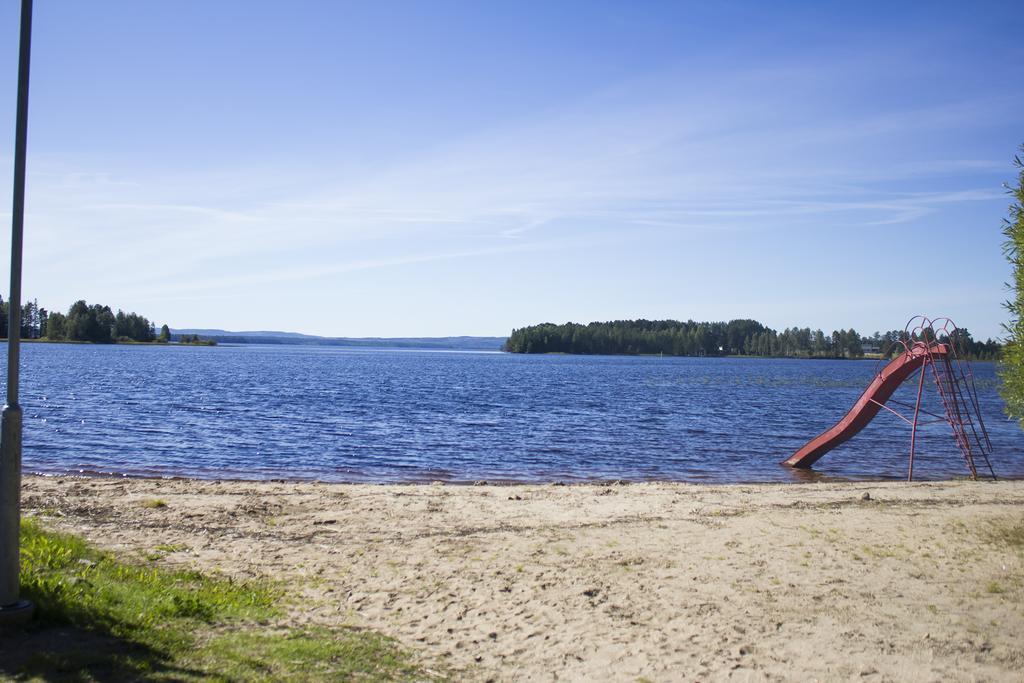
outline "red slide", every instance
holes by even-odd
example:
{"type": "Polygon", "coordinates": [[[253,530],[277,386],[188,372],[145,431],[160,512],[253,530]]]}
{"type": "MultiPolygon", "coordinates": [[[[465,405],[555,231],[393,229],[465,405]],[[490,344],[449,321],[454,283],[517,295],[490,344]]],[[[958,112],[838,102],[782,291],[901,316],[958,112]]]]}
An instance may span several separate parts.
{"type": "Polygon", "coordinates": [[[850,439],[865,427],[877,414],[882,406],[892,395],[899,386],[929,359],[948,357],[950,348],[944,344],[927,345],[917,342],[910,350],[888,363],[874,379],[848,413],[835,425],[810,441],[782,463],[791,467],[808,468],[829,451],[850,439]]]}

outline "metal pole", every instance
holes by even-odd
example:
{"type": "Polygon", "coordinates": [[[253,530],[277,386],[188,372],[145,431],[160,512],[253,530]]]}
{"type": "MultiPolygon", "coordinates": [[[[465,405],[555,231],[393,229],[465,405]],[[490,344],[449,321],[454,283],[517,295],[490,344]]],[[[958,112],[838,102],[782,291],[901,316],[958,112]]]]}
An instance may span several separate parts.
{"type": "Polygon", "coordinates": [[[8,327],[7,396],[0,420],[0,625],[7,625],[31,617],[32,604],[19,598],[20,558],[19,554],[22,439],[22,413],[19,400],[22,248],[26,170],[27,128],[32,0],[22,0],[16,122],[13,206],[12,219],[10,289],[8,327]]]}
{"type": "Polygon", "coordinates": [[[920,369],[919,385],[912,426],[909,462],[908,482],[912,481],[914,464],[916,441],[916,435],[917,431],[921,405],[925,374],[929,364],[931,362],[930,356],[926,356],[925,360],[920,369]]]}

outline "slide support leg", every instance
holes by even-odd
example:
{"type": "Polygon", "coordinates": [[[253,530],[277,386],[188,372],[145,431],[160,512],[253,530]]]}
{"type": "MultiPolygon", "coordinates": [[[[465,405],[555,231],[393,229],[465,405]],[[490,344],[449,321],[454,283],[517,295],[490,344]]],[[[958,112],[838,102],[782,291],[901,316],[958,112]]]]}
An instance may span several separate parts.
{"type": "Polygon", "coordinates": [[[912,426],[909,461],[908,482],[912,481],[916,442],[916,433],[918,425],[925,374],[927,362],[920,370],[919,385],[912,426]]]}

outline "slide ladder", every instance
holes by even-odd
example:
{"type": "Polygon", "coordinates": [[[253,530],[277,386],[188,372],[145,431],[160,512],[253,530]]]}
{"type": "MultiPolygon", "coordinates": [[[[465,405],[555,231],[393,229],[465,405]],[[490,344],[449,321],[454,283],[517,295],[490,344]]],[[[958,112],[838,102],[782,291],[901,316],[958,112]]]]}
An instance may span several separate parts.
{"type": "Polygon", "coordinates": [[[948,318],[932,320],[919,316],[909,322],[899,343],[903,352],[883,367],[847,414],[832,427],[810,441],[783,462],[786,466],[808,468],[824,455],[857,434],[883,409],[894,414],[911,426],[910,461],[908,479],[912,479],[918,427],[933,422],[946,422],[951,426],[954,440],[973,478],[978,478],[977,461],[982,461],[994,479],[996,475],[989,459],[992,447],[981,413],[972,372],[962,350],[963,337],[948,318]],[[919,373],[916,404],[910,405],[893,402],[914,409],[911,418],[886,405],[900,385],[915,374],[919,373]],[[926,376],[930,375],[934,382],[945,416],[932,413],[921,408],[926,376]]]}
{"type": "Polygon", "coordinates": [[[952,428],[955,441],[973,478],[977,478],[977,466],[974,458],[981,457],[994,480],[995,474],[988,457],[991,447],[989,437],[983,423],[980,419],[980,410],[971,378],[968,373],[958,372],[954,367],[954,363],[959,362],[947,355],[939,362],[934,363],[934,374],[938,392],[952,428]]]}

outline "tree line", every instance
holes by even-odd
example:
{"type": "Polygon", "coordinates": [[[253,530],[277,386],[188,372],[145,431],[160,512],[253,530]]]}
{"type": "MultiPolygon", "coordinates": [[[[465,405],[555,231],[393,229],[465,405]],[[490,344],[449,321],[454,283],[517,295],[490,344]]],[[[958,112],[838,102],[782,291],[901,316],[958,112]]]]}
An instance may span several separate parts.
{"type": "MultiPolygon", "coordinates": [[[[547,323],[515,329],[504,346],[505,351],[516,353],[621,354],[658,354],[678,356],[717,356],[740,355],[767,357],[842,358],[862,358],[866,352],[887,357],[896,355],[903,346],[898,342],[907,340],[906,331],[875,332],[871,337],[861,336],[855,329],[837,330],[827,334],[821,330],[793,327],[779,332],[751,319],[738,319],[726,322],[704,322],[668,320],[624,320],[583,324],[572,323],[558,324],[547,323]]],[[[996,341],[975,342],[964,328],[959,339],[968,356],[979,359],[996,359],[1001,347],[996,341]]]]}
{"type": "MultiPolygon", "coordinates": [[[[22,304],[21,312],[20,337],[26,339],[41,339],[55,341],[76,341],[100,343],[131,342],[153,342],[166,343],[170,341],[170,330],[165,323],[157,333],[155,324],[143,316],[133,312],[126,313],[120,310],[115,314],[109,306],[98,304],[89,305],[85,300],[75,301],[66,313],[52,312],[38,305],[35,299],[22,304]]],[[[7,338],[9,330],[9,304],[0,298],[0,338],[7,338]]]]}

